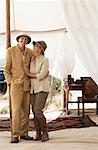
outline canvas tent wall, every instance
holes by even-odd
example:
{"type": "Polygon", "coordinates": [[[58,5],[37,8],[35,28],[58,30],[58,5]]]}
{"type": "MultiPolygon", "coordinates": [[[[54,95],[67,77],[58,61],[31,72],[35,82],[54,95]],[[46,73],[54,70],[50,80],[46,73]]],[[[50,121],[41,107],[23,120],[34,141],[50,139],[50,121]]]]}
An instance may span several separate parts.
{"type": "MultiPolygon", "coordinates": [[[[97,0],[67,0],[63,1],[59,0],[48,1],[22,0],[11,0],[11,31],[25,31],[30,33],[32,37],[32,40],[37,40],[42,39],[46,41],[48,45],[48,48],[46,52],[47,57],[49,57],[50,61],[50,73],[54,76],[65,78],[68,76],[66,75],[73,73],[73,75],[79,77],[79,76],[88,75],[92,76],[92,77],[96,82],[98,85],[98,68],[97,70],[98,62],[97,42],[98,40],[98,4],[97,0]],[[74,61],[78,61],[78,64],[80,63],[80,67],[76,62],[76,66],[74,61]],[[77,65],[80,70],[81,71],[80,73],[77,69],[77,65]],[[66,28],[68,32],[65,32],[63,29],[66,28]],[[83,68],[82,72],[82,69],[79,68],[83,68]],[[59,31],[54,31],[57,30],[59,31]]],[[[5,33],[5,7],[5,2],[6,1],[2,0],[0,2],[0,11],[3,13],[0,13],[1,22],[0,31],[0,38],[2,39],[1,37],[2,33],[5,33]]],[[[15,41],[12,36],[12,45],[16,44],[15,41]]],[[[16,32],[14,32],[13,36],[15,35],[16,37],[16,32]]],[[[1,46],[1,50],[5,48],[1,46]]],[[[30,47],[32,46],[31,44],[30,47]]],[[[5,56],[5,51],[4,54],[5,56]]]]}

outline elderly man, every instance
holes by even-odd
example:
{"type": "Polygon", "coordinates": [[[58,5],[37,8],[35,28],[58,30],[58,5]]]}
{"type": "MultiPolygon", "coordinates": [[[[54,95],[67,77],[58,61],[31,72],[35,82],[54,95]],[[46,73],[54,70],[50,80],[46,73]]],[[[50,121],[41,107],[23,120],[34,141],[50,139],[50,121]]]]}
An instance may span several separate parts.
{"type": "Polygon", "coordinates": [[[20,138],[20,139],[29,140],[33,140],[33,137],[30,137],[28,134],[29,113],[30,103],[30,81],[29,77],[25,74],[24,69],[23,70],[25,64],[29,67],[31,59],[33,55],[33,50],[30,49],[25,47],[25,46],[31,42],[31,39],[29,35],[25,33],[21,33],[23,34],[19,34],[16,39],[18,43],[16,46],[8,48],[6,54],[5,73],[5,77],[10,90],[10,98],[11,106],[10,104],[11,110],[11,118],[12,116],[11,123],[11,130],[12,135],[11,139],[11,143],[18,143],[19,141],[19,136],[20,138]]]}

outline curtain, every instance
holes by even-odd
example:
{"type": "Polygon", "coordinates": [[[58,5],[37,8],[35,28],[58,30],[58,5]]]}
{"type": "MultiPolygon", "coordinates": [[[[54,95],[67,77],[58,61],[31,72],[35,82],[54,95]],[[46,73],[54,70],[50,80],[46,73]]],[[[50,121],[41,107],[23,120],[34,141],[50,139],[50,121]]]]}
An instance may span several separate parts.
{"type": "MultiPolygon", "coordinates": [[[[47,57],[49,57],[50,61],[50,73],[54,76],[60,77],[63,78],[67,78],[67,75],[72,73],[74,70],[75,59],[77,58],[85,69],[88,74],[98,83],[98,71],[97,67],[98,65],[98,54],[97,50],[98,36],[98,1],[96,0],[81,0],[49,1],[43,1],[21,0],[11,0],[11,31],[16,30],[27,31],[31,31],[32,36],[32,40],[42,40],[42,39],[46,41],[48,46],[46,53],[47,57]],[[64,28],[67,27],[68,32],[66,33],[63,31],[56,32],[52,32],[52,31],[64,28]],[[37,31],[37,33],[32,35],[32,31],[37,31]],[[50,31],[50,33],[44,33],[43,31],[50,31]],[[39,32],[38,34],[38,30],[39,31],[43,32],[42,34],[39,32]]],[[[1,20],[0,33],[6,32],[5,31],[5,1],[1,0],[0,5],[0,16],[1,20]]],[[[73,73],[78,73],[78,69],[77,71],[73,73]]],[[[0,36],[1,40],[2,42],[2,38],[0,36]]],[[[13,39],[13,35],[11,38],[13,39]]],[[[84,71],[83,74],[84,76],[84,71]]]]}
{"type": "Polygon", "coordinates": [[[54,32],[56,31],[48,33],[47,32],[45,33],[39,33],[35,34],[33,33],[31,34],[32,40],[38,41],[39,40],[44,40],[47,44],[47,48],[45,52],[47,58],[48,57],[49,59],[49,65],[50,63],[49,71],[50,75],[63,79],[67,79],[67,76],[72,72],[75,62],[74,47],[72,42],[70,38],[68,33],[64,31],[62,31],[54,32]]]}
{"type": "Polygon", "coordinates": [[[73,39],[74,40],[75,50],[81,62],[87,70],[87,71],[90,75],[95,81],[98,85],[98,51],[97,53],[98,45],[97,47],[98,39],[98,5],[98,1],[94,0],[93,1],[91,0],[69,0],[71,1],[65,0],[67,1],[62,1],[62,4],[64,13],[68,28],[69,29],[73,39]]]}

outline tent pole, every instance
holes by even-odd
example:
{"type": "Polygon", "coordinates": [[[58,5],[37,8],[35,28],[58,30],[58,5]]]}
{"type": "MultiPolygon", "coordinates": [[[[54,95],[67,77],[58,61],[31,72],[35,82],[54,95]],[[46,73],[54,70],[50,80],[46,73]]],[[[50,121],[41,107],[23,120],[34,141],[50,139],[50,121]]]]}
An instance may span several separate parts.
{"type": "Polygon", "coordinates": [[[11,43],[10,30],[10,0],[6,0],[6,48],[11,47],[11,43]]]}
{"type": "MultiPolygon", "coordinates": [[[[12,47],[11,46],[11,42],[10,31],[10,0],[6,0],[6,48],[12,47]]],[[[10,117],[11,131],[11,137],[12,135],[12,115],[11,102],[10,90],[10,86],[11,85],[7,86],[8,95],[9,103],[9,107],[10,105],[9,110],[10,108],[9,112],[10,110],[10,117]]]]}

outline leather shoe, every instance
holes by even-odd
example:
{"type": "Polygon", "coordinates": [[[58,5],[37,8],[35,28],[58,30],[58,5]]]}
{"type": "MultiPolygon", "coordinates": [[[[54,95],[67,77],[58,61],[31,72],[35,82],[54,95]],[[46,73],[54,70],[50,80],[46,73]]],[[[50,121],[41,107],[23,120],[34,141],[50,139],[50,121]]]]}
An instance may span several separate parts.
{"type": "Polygon", "coordinates": [[[18,143],[19,141],[18,137],[15,137],[11,139],[11,143],[18,143]]]}
{"type": "Polygon", "coordinates": [[[31,137],[28,135],[24,136],[20,136],[20,139],[27,140],[33,140],[33,137],[31,137]]]}
{"type": "Polygon", "coordinates": [[[42,139],[42,135],[40,131],[37,131],[36,134],[36,138],[33,140],[38,141],[42,139]]]}
{"type": "Polygon", "coordinates": [[[43,132],[43,133],[41,141],[44,142],[49,140],[49,136],[47,132],[43,132]]]}

